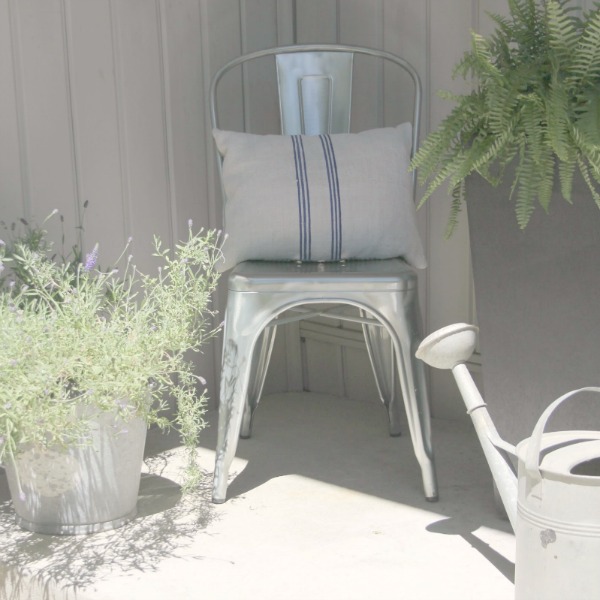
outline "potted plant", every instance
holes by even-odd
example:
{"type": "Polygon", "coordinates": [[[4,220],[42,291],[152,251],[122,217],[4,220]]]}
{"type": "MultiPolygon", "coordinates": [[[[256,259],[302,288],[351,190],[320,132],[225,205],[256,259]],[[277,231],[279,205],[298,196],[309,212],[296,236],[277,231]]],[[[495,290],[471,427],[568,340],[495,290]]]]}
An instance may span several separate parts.
{"type": "Polygon", "coordinates": [[[52,260],[49,243],[16,242],[9,248],[0,242],[0,269],[5,272],[0,297],[0,459],[6,469],[18,522],[25,528],[44,533],[77,533],[97,531],[121,525],[135,513],[146,430],[151,423],[166,428],[174,422],[188,451],[186,487],[193,488],[201,474],[194,454],[206,404],[203,379],[195,371],[188,352],[197,352],[214,332],[210,300],[218,278],[214,265],[220,256],[217,232],[192,232],[190,221],[189,237],[171,252],[155,237],[155,255],[161,264],[156,275],[141,274],[125,251],[116,268],[105,270],[98,268],[98,245],[83,260],[52,260]],[[175,418],[164,416],[169,398],[176,400],[175,418]]]}
{"type": "MultiPolygon", "coordinates": [[[[550,401],[570,389],[599,383],[600,312],[596,301],[600,288],[600,193],[600,7],[581,13],[566,0],[508,0],[509,16],[493,16],[497,28],[487,39],[473,32],[471,49],[456,66],[456,73],[473,82],[471,93],[453,97],[457,105],[425,142],[411,165],[418,169],[421,182],[427,182],[422,203],[443,183],[448,183],[453,202],[447,231],[451,234],[466,197],[482,357],[484,393],[503,436],[514,442],[527,436],[540,413],[550,401]]],[[[573,418],[589,415],[590,406],[584,406],[573,418]]]]}

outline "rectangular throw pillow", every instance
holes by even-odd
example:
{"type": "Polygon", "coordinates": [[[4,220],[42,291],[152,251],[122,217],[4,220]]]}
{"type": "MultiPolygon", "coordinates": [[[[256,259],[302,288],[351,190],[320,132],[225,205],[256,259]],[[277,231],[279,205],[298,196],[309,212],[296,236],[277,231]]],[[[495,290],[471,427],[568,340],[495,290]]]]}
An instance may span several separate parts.
{"type": "Polygon", "coordinates": [[[308,136],[258,135],[218,130],[213,131],[218,150],[223,158],[224,224],[228,238],[224,246],[225,263],[220,269],[226,270],[245,260],[337,261],[341,259],[379,259],[402,257],[414,267],[425,268],[426,260],[416,226],[415,208],[411,191],[411,178],[408,171],[411,143],[411,125],[406,123],[397,127],[376,129],[354,134],[339,134],[308,136]]]}

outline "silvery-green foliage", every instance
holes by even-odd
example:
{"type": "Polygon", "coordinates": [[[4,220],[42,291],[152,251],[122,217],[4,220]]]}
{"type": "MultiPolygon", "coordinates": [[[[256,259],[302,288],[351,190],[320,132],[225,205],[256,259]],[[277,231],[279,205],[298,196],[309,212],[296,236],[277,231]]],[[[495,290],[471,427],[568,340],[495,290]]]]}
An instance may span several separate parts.
{"type": "Polygon", "coordinates": [[[554,184],[555,165],[558,164],[559,184],[563,197],[570,202],[573,176],[577,169],[583,176],[596,203],[600,206],[600,195],[597,185],[600,181],[600,9],[599,5],[579,18],[567,0],[508,0],[510,12],[508,17],[492,15],[497,29],[488,39],[473,32],[471,48],[457,65],[455,74],[474,81],[474,89],[470,94],[455,96],[445,94],[457,104],[435,131],[430,134],[413,160],[412,166],[419,169],[419,180],[427,185],[421,204],[441,185],[447,181],[453,201],[448,233],[454,228],[465,194],[465,180],[471,173],[478,173],[495,186],[502,180],[506,166],[514,162],[516,166],[512,186],[518,224],[524,229],[538,203],[547,211],[554,184]]]}
{"type": "MultiPolygon", "coordinates": [[[[219,234],[212,231],[193,234],[190,223],[189,237],[172,251],[163,248],[159,239],[155,238],[156,255],[162,264],[156,276],[140,273],[130,258],[119,260],[118,268],[105,272],[97,268],[99,248],[95,248],[78,265],[50,260],[45,246],[43,251],[18,242],[11,248],[10,261],[3,260],[5,247],[0,243],[0,264],[7,273],[14,264],[26,280],[5,276],[0,298],[0,461],[14,456],[25,443],[49,448],[84,442],[91,419],[100,412],[116,412],[125,420],[135,415],[166,428],[172,424],[164,415],[168,398],[174,398],[177,404],[175,420],[189,452],[188,475],[199,473],[195,451],[206,405],[205,383],[190,360],[189,352],[199,352],[204,344],[215,333],[211,296],[219,279],[214,265],[220,257],[219,234]]],[[[193,477],[186,481],[190,486],[196,483],[193,477]]]]}

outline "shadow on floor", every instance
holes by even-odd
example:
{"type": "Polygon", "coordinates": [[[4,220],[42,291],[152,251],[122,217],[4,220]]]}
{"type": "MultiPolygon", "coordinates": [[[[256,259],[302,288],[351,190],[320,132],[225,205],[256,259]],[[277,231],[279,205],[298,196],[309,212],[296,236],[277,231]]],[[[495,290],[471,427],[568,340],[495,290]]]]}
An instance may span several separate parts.
{"type": "Polygon", "coordinates": [[[54,599],[54,582],[60,581],[60,597],[69,598],[69,591],[76,595],[77,591],[109,577],[112,572],[153,572],[166,559],[177,556],[177,550],[191,543],[198,532],[206,529],[216,516],[208,497],[208,485],[183,499],[178,483],[160,475],[175,452],[164,450],[157,454],[150,454],[145,460],[147,472],[141,478],[136,517],[122,527],[111,531],[89,535],[43,535],[22,530],[17,527],[4,471],[0,468],[0,599],[30,597],[32,586],[37,592],[36,599],[54,599]]]}
{"type": "MultiPolygon", "coordinates": [[[[458,535],[484,557],[510,581],[514,583],[514,564],[492,548],[473,533],[482,526],[511,533],[510,523],[500,513],[494,501],[492,478],[470,422],[433,421],[433,432],[440,500],[436,503],[427,502],[424,497],[419,466],[414,455],[406,423],[401,437],[390,437],[387,432],[387,414],[382,405],[361,403],[313,394],[280,394],[263,398],[255,416],[252,438],[239,441],[236,456],[248,462],[236,475],[228,489],[228,500],[239,498],[275,478],[294,474],[438,514],[443,518],[433,522],[426,530],[437,535],[458,535]]],[[[203,446],[214,449],[217,429],[216,415],[212,415],[212,426],[203,434],[203,446]]]]}
{"type": "MultiPolygon", "coordinates": [[[[24,598],[23,589],[35,588],[40,599],[78,598],[78,590],[104,585],[112,576],[160,572],[173,557],[203,561],[211,547],[209,541],[230,540],[218,554],[228,558],[238,542],[226,519],[243,518],[236,525],[251,528],[260,514],[260,536],[271,536],[281,525],[279,509],[286,502],[306,504],[302,497],[290,497],[286,476],[295,475],[351,492],[340,496],[343,502],[362,507],[362,499],[376,498],[385,502],[385,514],[393,514],[391,531],[397,540],[399,523],[416,515],[421,526],[412,530],[425,553],[446,547],[442,540],[454,535],[465,542],[458,547],[472,549],[511,582],[515,566],[482,538],[479,528],[503,532],[511,531],[508,522],[499,517],[494,504],[491,478],[470,423],[433,420],[433,427],[440,496],[439,503],[426,503],[422,489],[421,478],[408,433],[398,438],[388,436],[386,411],[379,404],[364,404],[316,394],[281,394],[264,398],[256,414],[253,438],[240,441],[227,503],[219,507],[210,503],[214,454],[217,431],[216,414],[209,414],[210,427],[203,432],[201,453],[206,471],[205,483],[194,496],[182,500],[173,464],[182,458],[177,436],[150,431],[147,446],[147,474],[142,479],[136,519],[118,530],[87,536],[47,536],[21,531],[15,526],[5,478],[0,469],[0,580],[5,586],[4,595],[0,585],[0,599],[24,598]],[[272,505],[274,509],[254,510],[258,490],[261,506],[272,505]],[[58,581],[61,587],[60,596],[54,596],[51,587],[58,581]],[[265,494],[271,492],[283,495],[270,497],[264,505],[265,494]],[[274,479],[281,483],[271,487],[274,479]]],[[[314,494],[332,495],[331,488],[310,485],[317,513],[327,504],[334,513],[340,505],[315,498],[314,494]]],[[[371,518],[377,522],[382,503],[367,501],[368,510],[375,510],[371,518]]],[[[333,516],[324,512],[315,516],[315,527],[333,516]]],[[[265,547],[260,552],[278,552],[278,540],[273,548],[265,547]]]]}

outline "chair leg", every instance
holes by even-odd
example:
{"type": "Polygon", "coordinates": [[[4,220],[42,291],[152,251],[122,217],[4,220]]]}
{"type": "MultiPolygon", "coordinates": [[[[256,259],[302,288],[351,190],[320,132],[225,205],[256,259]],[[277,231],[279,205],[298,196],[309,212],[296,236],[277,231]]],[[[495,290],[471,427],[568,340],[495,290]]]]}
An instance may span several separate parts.
{"type": "Polygon", "coordinates": [[[261,397],[274,342],[277,326],[269,326],[264,329],[259,340],[256,345],[252,359],[247,398],[244,409],[240,436],[244,439],[250,438],[252,431],[253,416],[261,397]]]}
{"type": "Polygon", "coordinates": [[[438,501],[437,481],[434,463],[431,436],[430,413],[425,381],[424,367],[423,362],[413,356],[419,341],[418,336],[408,329],[406,320],[402,324],[398,324],[396,330],[399,336],[400,348],[398,348],[398,366],[399,376],[409,428],[415,454],[421,468],[425,495],[428,501],[438,501]]]}
{"type": "Polygon", "coordinates": [[[219,413],[218,435],[213,486],[212,503],[223,503],[226,498],[230,466],[235,456],[241,427],[250,371],[252,345],[247,337],[241,336],[237,339],[227,338],[227,331],[224,344],[219,413]]]}
{"type": "MultiPolygon", "coordinates": [[[[368,353],[379,395],[388,412],[389,424],[389,432],[391,436],[401,436],[401,406],[395,378],[396,369],[395,360],[395,353],[392,340],[384,327],[379,324],[375,325],[363,324],[363,332],[368,353]]],[[[367,317],[368,313],[361,309],[361,316],[367,317]]]]}

